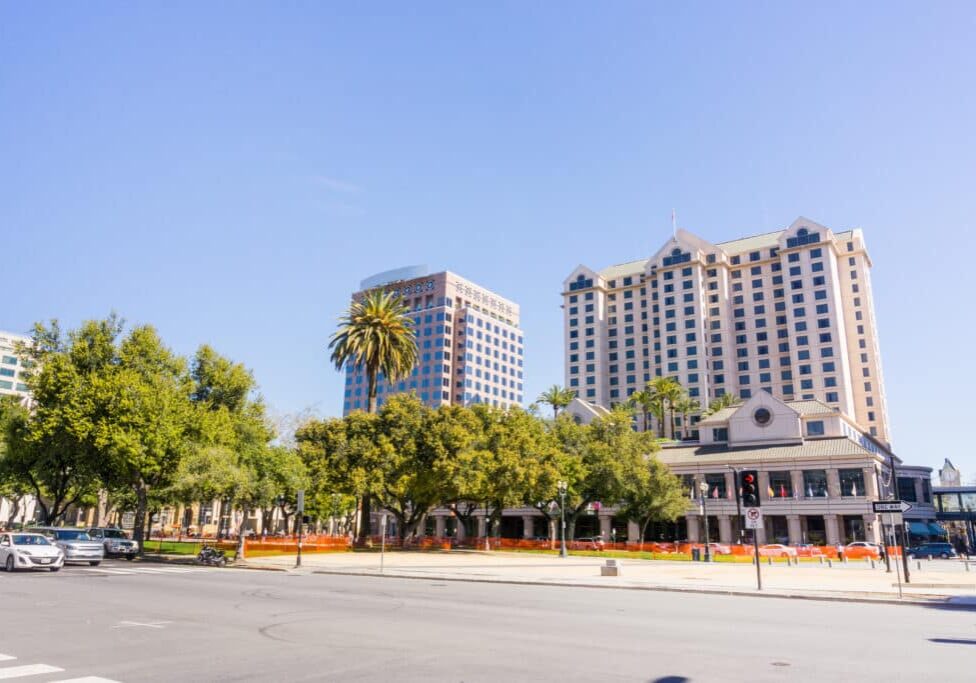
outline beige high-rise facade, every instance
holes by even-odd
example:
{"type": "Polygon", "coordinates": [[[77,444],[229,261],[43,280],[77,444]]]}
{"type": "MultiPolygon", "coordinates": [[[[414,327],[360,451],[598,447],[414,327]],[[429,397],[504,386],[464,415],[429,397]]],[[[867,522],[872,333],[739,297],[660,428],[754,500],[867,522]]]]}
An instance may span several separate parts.
{"type": "Polygon", "coordinates": [[[852,417],[868,432],[886,443],[890,440],[870,276],[871,263],[861,229],[838,232],[801,217],[785,230],[714,244],[681,229],[653,256],[597,271],[582,265],[573,270],[563,285],[566,384],[587,401],[609,407],[622,402],[656,376],[674,376],[703,407],[722,394],[731,393],[746,399],[762,389],[784,400],[818,399],[852,417]]]}
{"type": "MultiPolygon", "coordinates": [[[[410,309],[417,338],[418,362],[408,377],[392,383],[381,375],[377,387],[377,404],[382,405],[391,395],[413,392],[426,404],[432,406],[483,403],[504,408],[523,403],[523,332],[519,326],[519,305],[448,270],[430,274],[426,266],[409,266],[375,275],[362,281],[352,298],[358,301],[366,292],[379,288],[399,295],[410,309]]],[[[365,370],[350,366],[346,372],[343,409],[344,415],[356,410],[365,410],[367,405],[367,382],[365,370]]]]}

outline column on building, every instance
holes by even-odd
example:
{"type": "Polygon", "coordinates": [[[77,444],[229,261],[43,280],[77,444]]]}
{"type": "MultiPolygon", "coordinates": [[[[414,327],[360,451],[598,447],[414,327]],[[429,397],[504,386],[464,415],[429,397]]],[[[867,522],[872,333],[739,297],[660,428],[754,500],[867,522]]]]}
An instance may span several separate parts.
{"type": "Polygon", "coordinates": [[[731,516],[726,514],[718,515],[719,537],[720,542],[725,543],[732,543],[732,533],[731,516]]]}
{"type": "Polygon", "coordinates": [[[805,495],[803,474],[802,470],[790,470],[794,498],[803,498],[805,495]]]}
{"type": "Polygon", "coordinates": [[[533,538],[535,534],[534,530],[535,516],[533,515],[522,515],[523,525],[523,537],[528,539],[533,538]]]}
{"type": "Polygon", "coordinates": [[[608,514],[602,514],[599,516],[600,534],[602,539],[608,543],[611,539],[612,519],[612,515],[608,514]]]}
{"type": "Polygon", "coordinates": [[[865,495],[868,500],[874,500],[879,498],[875,467],[871,466],[863,468],[863,473],[865,488],[865,495]]]}
{"type": "Polygon", "coordinates": [[[442,515],[437,515],[434,517],[435,525],[435,536],[438,538],[443,538],[445,535],[446,518],[442,515]]]}
{"type": "Polygon", "coordinates": [[[920,503],[925,502],[923,485],[921,477],[914,478],[915,500],[920,503]]]}
{"type": "Polygon", "coordinates": [[[839,498],[841,495],[839,475],[839,471],[833,468],[826,470],[828,494],[829,498],[839,498]]]}
{"type": "Polygon", "coordinates": [[[640,526],[635,522],[629,519],[627,523],[627,528],[628,542],[630,543],[639,542],[643,539],[640,538],[640,526]]]}
{"type": "Polygon", "coordinates": [[[690,513],[686,515],[688,540],[693,543],[699,542],[701,539],[701,531],[700,529],[702,522],[701,516],[696,513],[690,513]]]}
{"type": "Polygon", "coordinates": [[[864,514],[863,519],[866,541],[872,543],[880,543],[881,539],[880,526],[877,520],[877,515],[872,513],[868,514],[864,514]]]}
{"type": "Polygon", "coordinates": [[[828,546],[836,546],[839,542],[840,536],[838,526],[838,515],[834,514],[826,514],[824,517],[826,540],[828,546]]]}
{"type": "Polygon", "coordinates": [[[766,471],[758,471],[758,494],[761,501],[766,501],[770,500],[769,493],[770,486],[769,485],[769,473],[766,471]]]}
{"type": "Polygon", "coordinates": [[[786,515],[788,528],[789,541],[790,545],[794,545],[802,543],[802,531],[801,527],[800,516],[795,514],[786,515]]]}
{"type": "Polygon", "coordinates": [[[488,518],[485,516],[481,516],[477,518],[478,520],[478,535],[483,538],[487,535],[489,531],[488,518]]]}

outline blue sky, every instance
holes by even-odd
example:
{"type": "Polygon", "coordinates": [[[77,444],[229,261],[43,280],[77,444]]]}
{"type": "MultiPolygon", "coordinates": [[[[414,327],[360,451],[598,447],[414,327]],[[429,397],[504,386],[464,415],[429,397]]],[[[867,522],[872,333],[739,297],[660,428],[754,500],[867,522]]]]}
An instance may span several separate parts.
{"type": "Polygon", "coordinates": [[[328,365],[327,339],[360,278],[410,262],[450,269],[521,303],[526,340],[526,398],[562,379],[560,282],[580,262],[597,268],[650,255],[669,237],[672,206],[681,226],[715,242],[784,227],[801,214],[838,230],[863,227],[874,264],[874,290],[894,446],[907,461],[937,466],[947,457],[976,477],[976,453],[966,431],[976,373],[972,352],[976,189],[976,8],[970,3],[522,3],[4,3],[0,8],[0,226],[5,284],[0,329],[25,330],[36,320],[57,317],[68,325],[115,310],[133,323],[152,322],[175,349],[186,354],[205,341],[252,368],[270,405],[281,413],[311,408],[324,416],[341,411],[341,377],[328,365]]]}

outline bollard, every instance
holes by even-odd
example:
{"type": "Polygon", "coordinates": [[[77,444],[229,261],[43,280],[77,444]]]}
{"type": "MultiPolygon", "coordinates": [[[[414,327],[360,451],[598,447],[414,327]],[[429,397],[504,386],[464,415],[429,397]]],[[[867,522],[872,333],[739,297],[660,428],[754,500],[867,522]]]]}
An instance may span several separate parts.
{"type": "Polygon", "coordinates": [[[917,561],[917,570],[920,571],[922,570],[922,565],[921,561],[917,561]]]}
{"type": "Polygon", "coordinates": [[[771,556],[769,557],[767,557],[767,562],[768,566],[772,566],[773,564],[773,560],[771,556]]]}
{"type": "Polygon", "coordinates": [[[848,558],[845,554],[842,558],[842,561],[844,565],[848,564],[848,558]]]}
{"type": "Polygon", "coordinates": [[[965,566],[965,570],[966,572],[970,572],[970,564],[968,560],[964,562],[965,566]]]}
{"type": "Polygon", "coordinates": [[[874,560],[869,558],[870,568],[873,569],[875,568],[875,562],[874,560]]]}
{"type": "Polygon", "coordinates": [[[820,555],[819,558],[819,564],[823,566],[824,562],[825,559],[823,555],[820,555]]]}
{"type": "Polygon", "coordinates": [[[827,564],[828,568],[832,568],[833,564],[832,565],[832,560],[828,558],[826,562],[827,562],[827,564]]]}
{"type": "Polygon", "coordinates": [[[865,557],[866,564],[870,564],[873,568],[874,565],[874,562],[872,558],[868,557],[865,557]]]}

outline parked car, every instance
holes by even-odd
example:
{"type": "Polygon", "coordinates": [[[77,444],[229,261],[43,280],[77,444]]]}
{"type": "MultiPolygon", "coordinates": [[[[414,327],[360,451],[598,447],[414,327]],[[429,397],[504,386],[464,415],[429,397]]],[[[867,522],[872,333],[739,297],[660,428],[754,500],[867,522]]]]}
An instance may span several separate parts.
{"type": "Polygon", "coordinates": [[[711,542],[708,545],[709,552],[711,556],[720,555],[730,555],[732,551],[731,550],[731,546],[727,544],[711,542]]]}
{"type": "Polygon", "coordinates": [[[59,571],[64,563],[64,553],[59,547],[55,545],[44,535],[32,533],[8,533],[0,534],[0,563],[6,571],[12,572],[18,569],[48,569],[53,572],[59,571]]]}
{"type": "Polygon", "coordinates": [[[863,541],[849,543],[845,546],[838,548],[839,552],[842,552],[844,557],[852,560],[869,558],[874,559],[880,559],[882,555],[881,545],[863,541]]]}
{"type": "Polygon", "coordinates": [[[123,557],[130,562],[139,553],[139,546],[138,542],[130,539],[122,529],[114,528],[100,528],[96,527],[88,530],[89,536],[93,539],[102,542],[104,549],[104,553],[106,557],[118,556],[123,557]]]}
{"type": "Polygon", "coordinates": [[[781,544],[767,544],[759,547],[759,555],[763,557],[788,558],[797,557],[798,555],[797,549],[781,544]]]}
{"type": "Polygon", "coordinates": [[[796,551],[798,557],[823,557],[824,554],[820,547],[812,544],[798,544],[793,546],[796,551]]]}
{"type": "Polygon", "coordinates": [[[88,535],[87,530],[74,528],[58,527],[36,527],[30,531],[44,535],[51,539],[64,553],[64,563],[87,563],[91,566],[98,566],[104,558],[104,549],[101,542],[93,539],[88,535]]]}
{"type": "Polygon", "coordinates": [[[933,558],[938,557],[944,559],[957,558],[958,554],[951,544],[947,543],[933,542],[931,543],[924,543],[912,548],[907,549],[907,553],[911,556],[922,558],[929,557],[933,558]]]}

